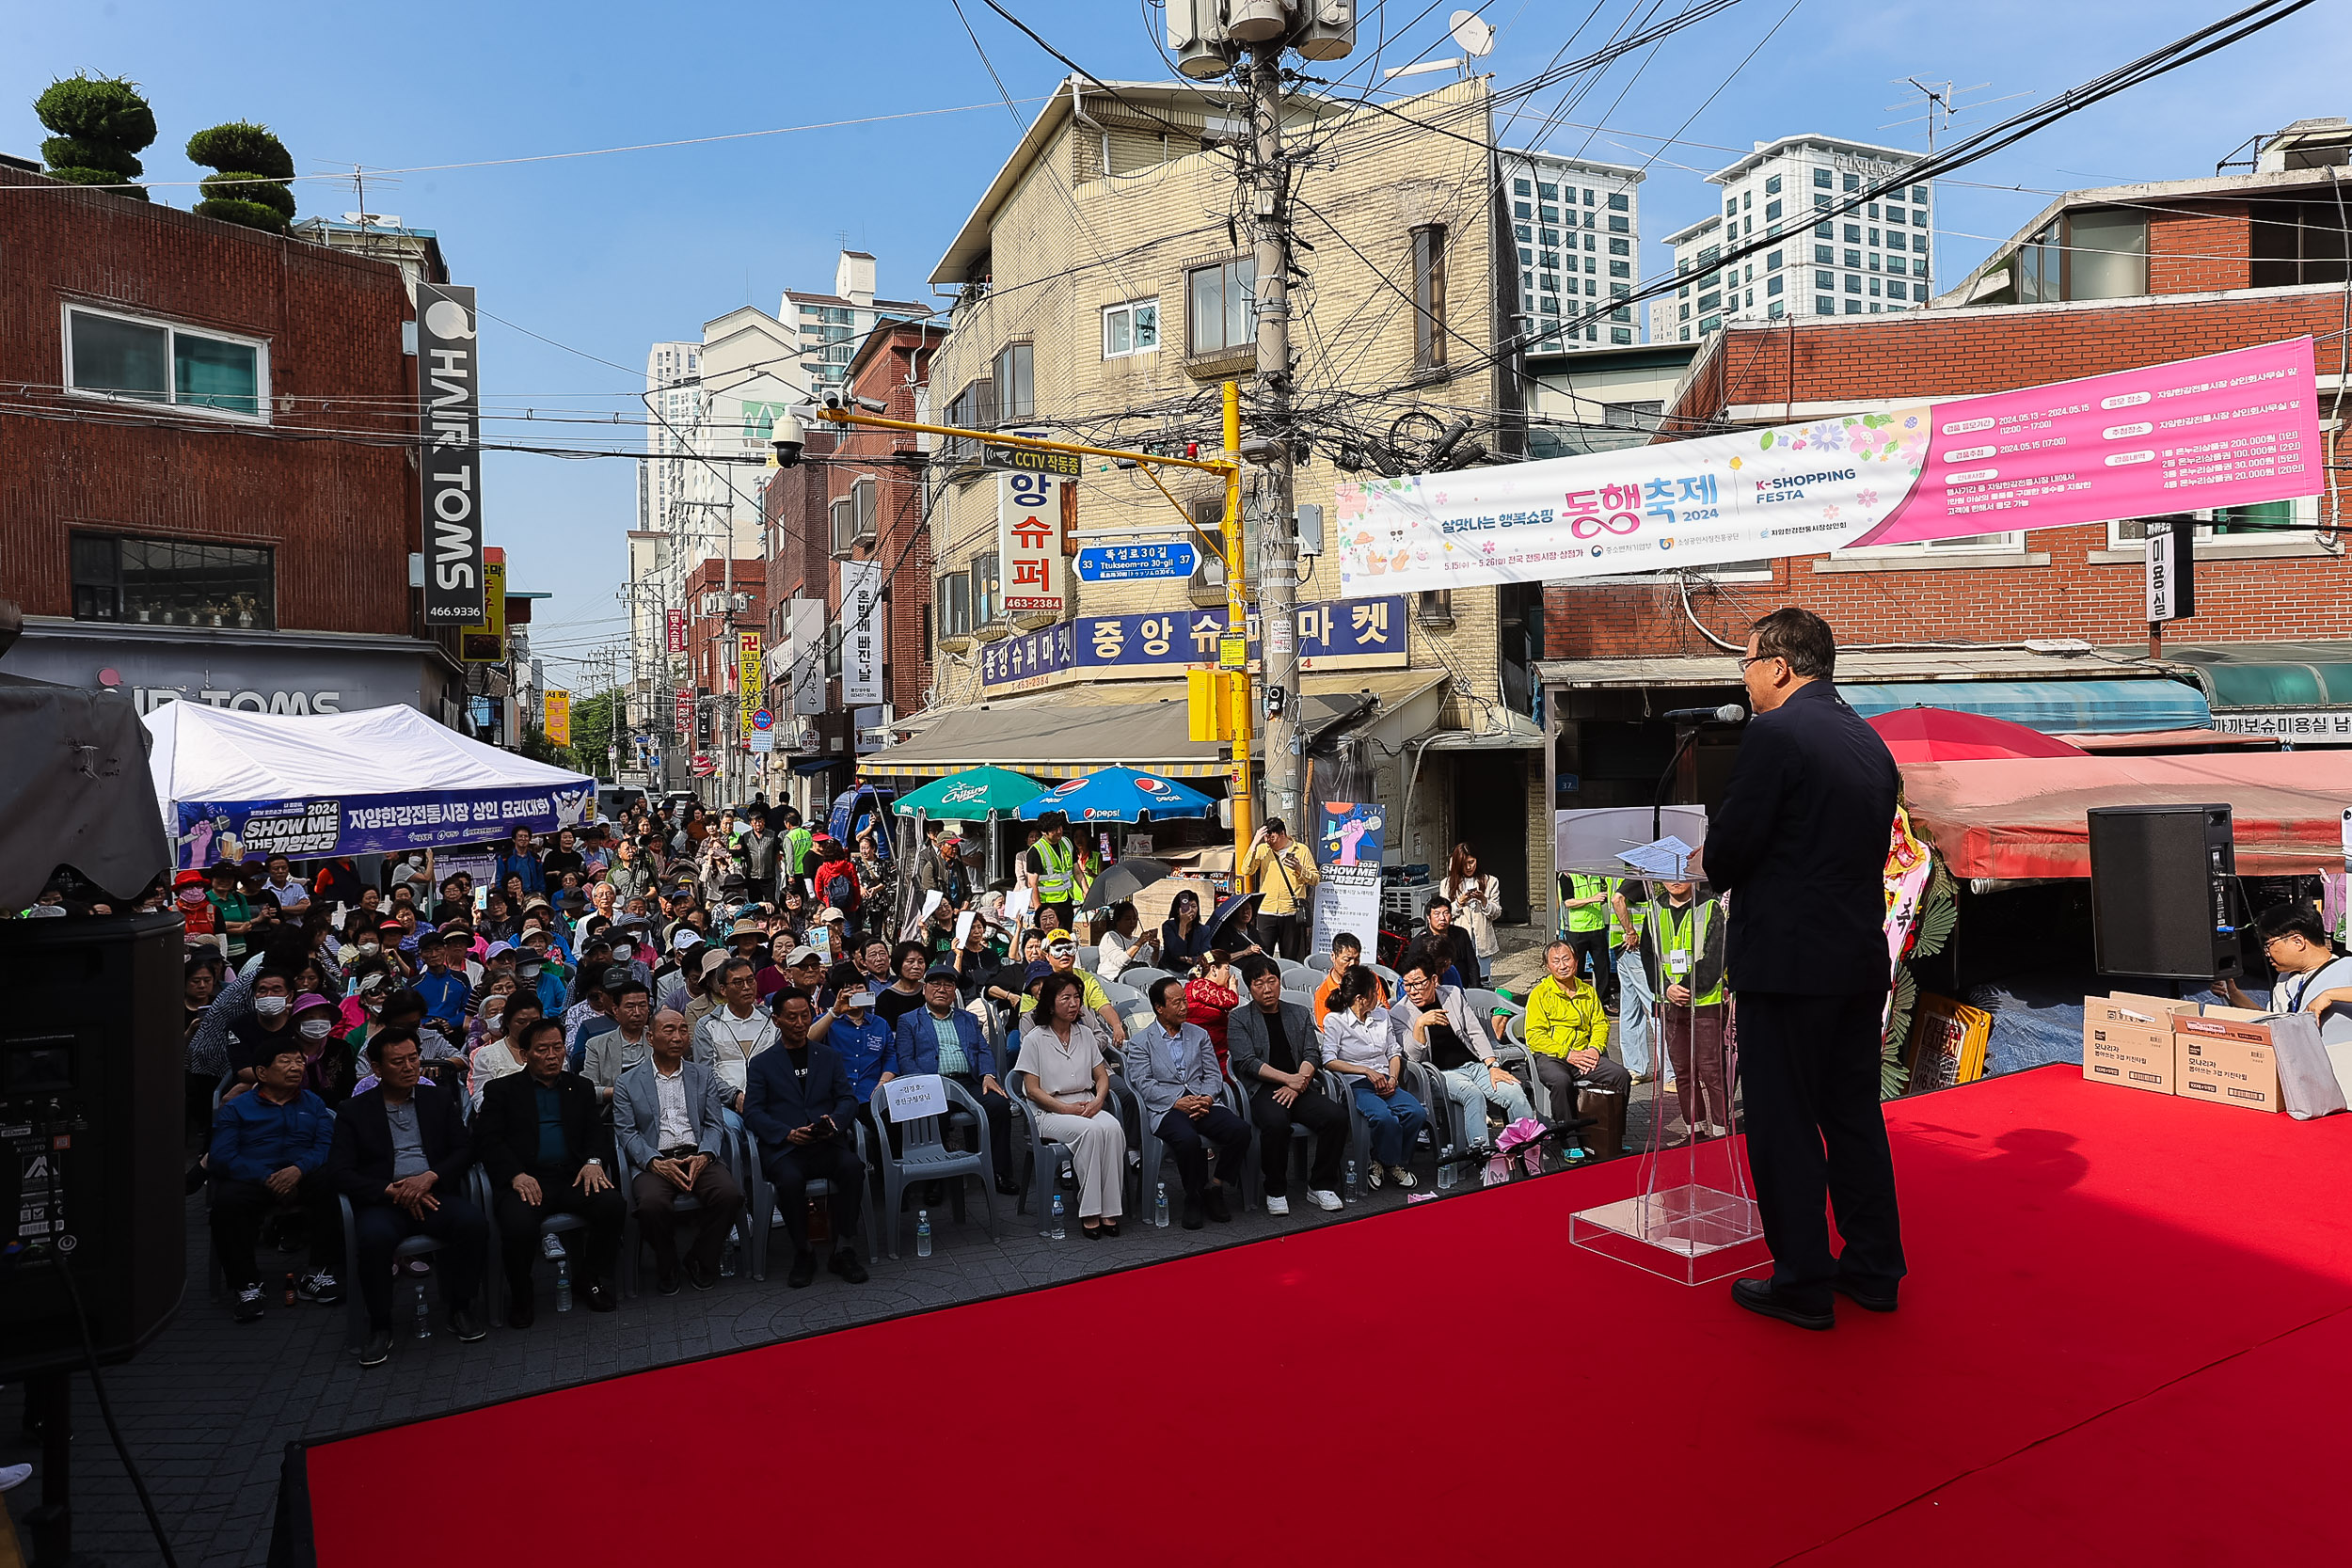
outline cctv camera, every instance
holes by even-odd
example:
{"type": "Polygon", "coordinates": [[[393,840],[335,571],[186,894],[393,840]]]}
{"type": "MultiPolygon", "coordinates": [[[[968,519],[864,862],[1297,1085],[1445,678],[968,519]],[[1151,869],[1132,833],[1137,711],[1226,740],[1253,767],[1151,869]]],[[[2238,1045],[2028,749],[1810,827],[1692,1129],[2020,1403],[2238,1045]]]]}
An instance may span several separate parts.
{"type": "Polygon", "coordinates": [[[843,393],[837,388],[826,388],[821,394],[821,402],[826,408],[838,410],[844,406],[843,393]]]}
{"type": "Polygon", "coordinates": [[[793,467],[801,460],[805,441],[805,431],[801,419],[787,412],[778,416],[771,423],[771,443],[778,467],[793,467]]]}

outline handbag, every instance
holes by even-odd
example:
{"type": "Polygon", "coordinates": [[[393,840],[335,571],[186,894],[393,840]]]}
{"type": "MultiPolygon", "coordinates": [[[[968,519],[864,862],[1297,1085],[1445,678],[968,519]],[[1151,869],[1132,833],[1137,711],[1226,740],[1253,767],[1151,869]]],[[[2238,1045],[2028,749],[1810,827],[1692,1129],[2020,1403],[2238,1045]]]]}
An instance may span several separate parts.
{"type": "Polygon", "coordinates": [[[2299,1011],[2271,1016],[2268,1022],[2283,1108],[2296,1120],[2310,1119],[2351,1108],[2321,1037],[2320,1021],[2314,1014],[2299,1011]]]}

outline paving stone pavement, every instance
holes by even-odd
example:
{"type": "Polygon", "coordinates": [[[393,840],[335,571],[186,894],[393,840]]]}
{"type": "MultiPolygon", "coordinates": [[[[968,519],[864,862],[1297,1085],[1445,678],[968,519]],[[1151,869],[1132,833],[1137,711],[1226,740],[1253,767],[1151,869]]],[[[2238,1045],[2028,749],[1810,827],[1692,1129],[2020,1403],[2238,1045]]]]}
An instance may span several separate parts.
{"type": "MultiPolygon", "coordinates": [[[[345,1345],[345,1307],[272,1306],[258,1323],[233,1324],[226,1301],[208,1298],[197,1272],[208,1254],[201,1197],[188,1204],[189,1290],[177,1318],[136,1361],[105,1371],[109,1396],[182,1565],[258,1566],[265,1562],[284,1443],[428,1417],[589,1380],[733,1351],[1289,1233],[1404,1204],[1392,1188],[1333,1214],[1312,1208],[1295,1182],[1292,1215],[1279,1220],[1254,1210],[1198,1232],[1151,1227],[1147,1213],[1128,1216],[1118,1241],[1043,1240],[1034,1215],[1013,1215],[1011,1198],[998,1198],[996,1239],[983,1228],[977,1187],[965,1226],[934,1211],[934,1256],[914,1258],[910,1217],[899,1260],[876,1259],[868,1285],[854,1288],[823,1272],[809,1290],[787,1290],[775,1258],[768,1280],[723,1279],[715,1290],[661,1297],[649,1285],[610,1315],[553,1311],[551,1269],[541,1267],[538,1323],[523,1333],[496,1326],[483,1342],[458,1344],[437,1320],[431,1340],[399,1339],[387,1365],[361,1370],[345,1345]]],[[[106,1437],[87,1376],[74,1377],[75,1545],[118,1568],[161,1563],[129,1482],[106,1437]]],[[[0,1465],[40,1458],[38,1443],[22,1433],[23,1388],[0,1389],[0,1465]]],[[[5,1498],[17,1520],[40,1501],[39,1474],[5,1498]]],[[[300,1266],[300,1257],[263,1251],[264,1271],[300,1266]]]]}

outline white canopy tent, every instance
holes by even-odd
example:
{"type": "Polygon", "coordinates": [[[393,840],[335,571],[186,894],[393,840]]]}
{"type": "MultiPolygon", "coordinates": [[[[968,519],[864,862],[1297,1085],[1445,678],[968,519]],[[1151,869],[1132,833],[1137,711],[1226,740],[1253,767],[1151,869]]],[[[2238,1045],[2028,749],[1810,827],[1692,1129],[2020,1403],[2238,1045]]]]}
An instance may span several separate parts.
{"type": "Polygon", "coordinates": [[[181,867],[202,866],[225,856],[232,843],[250,855],[278,850],[299,857],[395,852],[497,841],[524,826],[542,832],[580,823],[594,815],[595,780],[472,740],[405,706],[389,706],[339,714],[267,715],[181,702],[159,706],[143,719],[153,739],[151,766],[162,820],[181,867]]]}

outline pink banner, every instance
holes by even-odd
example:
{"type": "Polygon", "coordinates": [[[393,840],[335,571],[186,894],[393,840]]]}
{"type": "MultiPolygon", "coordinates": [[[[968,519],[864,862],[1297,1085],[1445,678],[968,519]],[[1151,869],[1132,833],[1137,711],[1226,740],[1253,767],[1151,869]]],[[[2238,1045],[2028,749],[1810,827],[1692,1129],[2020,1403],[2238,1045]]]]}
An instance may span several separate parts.
{"type": "Polygon", "coordinates": [[[1889,545],[2247,505],[2318,494],[2323,488],[2325,451],[2319,430],[2312,339],[2305,338],[2010,392],[1936,403],[1926,464],[1906,499],[1884,521],[1851,544],[1889,545]]]}

